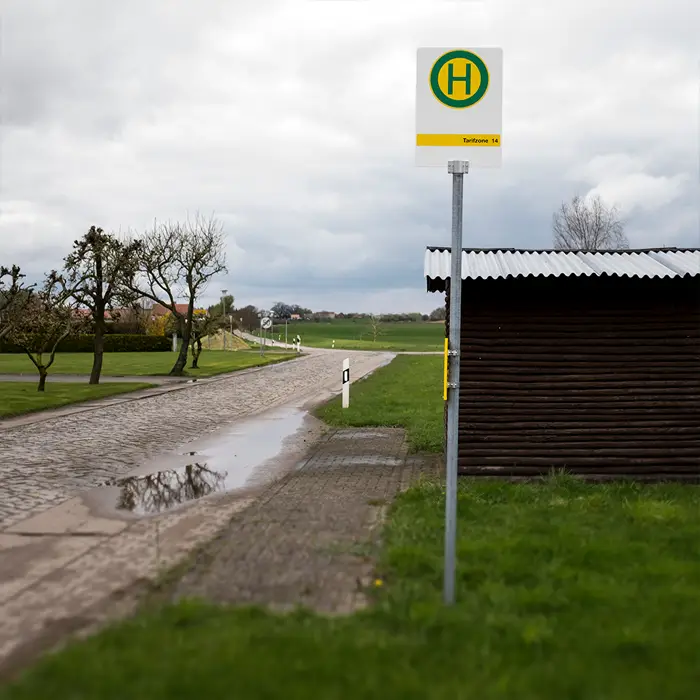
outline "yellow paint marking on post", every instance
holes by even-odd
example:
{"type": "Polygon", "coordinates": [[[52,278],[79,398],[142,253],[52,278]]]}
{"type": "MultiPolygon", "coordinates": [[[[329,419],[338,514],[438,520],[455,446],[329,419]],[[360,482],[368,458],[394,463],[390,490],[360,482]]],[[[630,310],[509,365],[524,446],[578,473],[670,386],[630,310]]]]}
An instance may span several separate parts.
{"type": "Polygon", "coordinates": [[[416,146],[432,146],[443,147],[447,146],[482,147],[501,147],[501,138],[500,134],[416,134],[416,146]]]}
{"type": "Polygon", "coordinates": [[[448,353],[449,343],[448,338],[445,338],[444,345],[444,382],[443,397],[445,401],[447,401],[448,379],[448,353]]]}

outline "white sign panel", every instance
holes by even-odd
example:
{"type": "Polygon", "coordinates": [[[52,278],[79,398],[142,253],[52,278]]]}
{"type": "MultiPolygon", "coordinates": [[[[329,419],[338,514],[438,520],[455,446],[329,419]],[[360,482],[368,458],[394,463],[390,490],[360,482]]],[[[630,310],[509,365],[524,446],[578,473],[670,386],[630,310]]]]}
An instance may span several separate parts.
{"type": "Polygon", "coordinates": [[[263,329],[270,329],[272,325],[272,319],[268,317],[266,317],[262,319],[262,323],[261,324],[263,329]]]}
{"type": "Polygon", "coordinates": [[[502,122],[503,52],[501,48],[419,48],[417,54],[416,136],[416,165],[445,167],[449,160],[465,160],[475,167],[500,167],[502,162],[501,150],[502,122]]]}

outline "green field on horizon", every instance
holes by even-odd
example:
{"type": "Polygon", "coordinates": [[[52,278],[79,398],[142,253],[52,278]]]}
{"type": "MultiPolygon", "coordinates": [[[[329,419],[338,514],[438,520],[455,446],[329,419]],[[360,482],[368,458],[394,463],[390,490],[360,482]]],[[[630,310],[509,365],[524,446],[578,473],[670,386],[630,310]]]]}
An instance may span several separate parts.
{"type": "MultiPolygon", "coordinates": [[[[422,352],[439,351],[443,349],[444,323],[416,322],[384,322],[380,324],[376,342],[373,338],[372,328],[368,319],[336,319],[327,321],[290,321],[287,325],[287,336],[290,343],[296,334],[301,335],[302,345],[313,347],[332,348],[334,339],[336,348],[364,350],[417,351],[422,352]]],[[[285,323],[275,323],[273,330],[275,340],[285,340],[285,323]]]]}

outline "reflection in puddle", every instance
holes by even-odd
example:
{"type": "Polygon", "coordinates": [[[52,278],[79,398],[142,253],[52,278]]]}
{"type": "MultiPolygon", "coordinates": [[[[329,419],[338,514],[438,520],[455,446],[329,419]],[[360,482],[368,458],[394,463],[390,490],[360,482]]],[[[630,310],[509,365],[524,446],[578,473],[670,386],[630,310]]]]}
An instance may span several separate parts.
{"type": "Polygon", "coordinates": [[[285,441],[302,429],[306,413],[300,409],[287,407],[242,421],[217,433],[192,442],[178,454],[171,454],[143,465],[136,475],[114,478],[102,484],[114,490],[111,502],[116,509],[139,515],[157,514],[218,492],[228,492],[260,484],[266,477],[264,465],[284,451],[285,441]]]}
{"type": "Polygon", "coordinates": [[[105,486],[115,486],[120,489],[116,505],[117,509],[131,512],[142,515],[159,513],[192,500],[198,499],[224,489],[227,473],[215,471],[207,468],[207,464],[193,463],[179,469],[171,469],[141,476],[124,477],[107,481],[105,486]]]}

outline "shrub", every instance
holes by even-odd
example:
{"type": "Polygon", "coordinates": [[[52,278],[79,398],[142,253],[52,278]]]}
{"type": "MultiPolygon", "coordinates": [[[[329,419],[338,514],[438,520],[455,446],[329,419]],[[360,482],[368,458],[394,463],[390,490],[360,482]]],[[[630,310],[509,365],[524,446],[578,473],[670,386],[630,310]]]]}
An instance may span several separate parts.
{"type": "MultiPolygon", "coordinates": [[[[171,350],[171,339],[163,336],[154,336],[138,334],[110,334],[104,336],[104,352],[158,352],[171,350]]],[[[93,352],[94,346],[94,335],[88,334],[67,338],[60,343],[57,352],[93,352]]],[[[0,341],[0,353],[23,353],[22,349],[10,343],[0,341]]]]}

